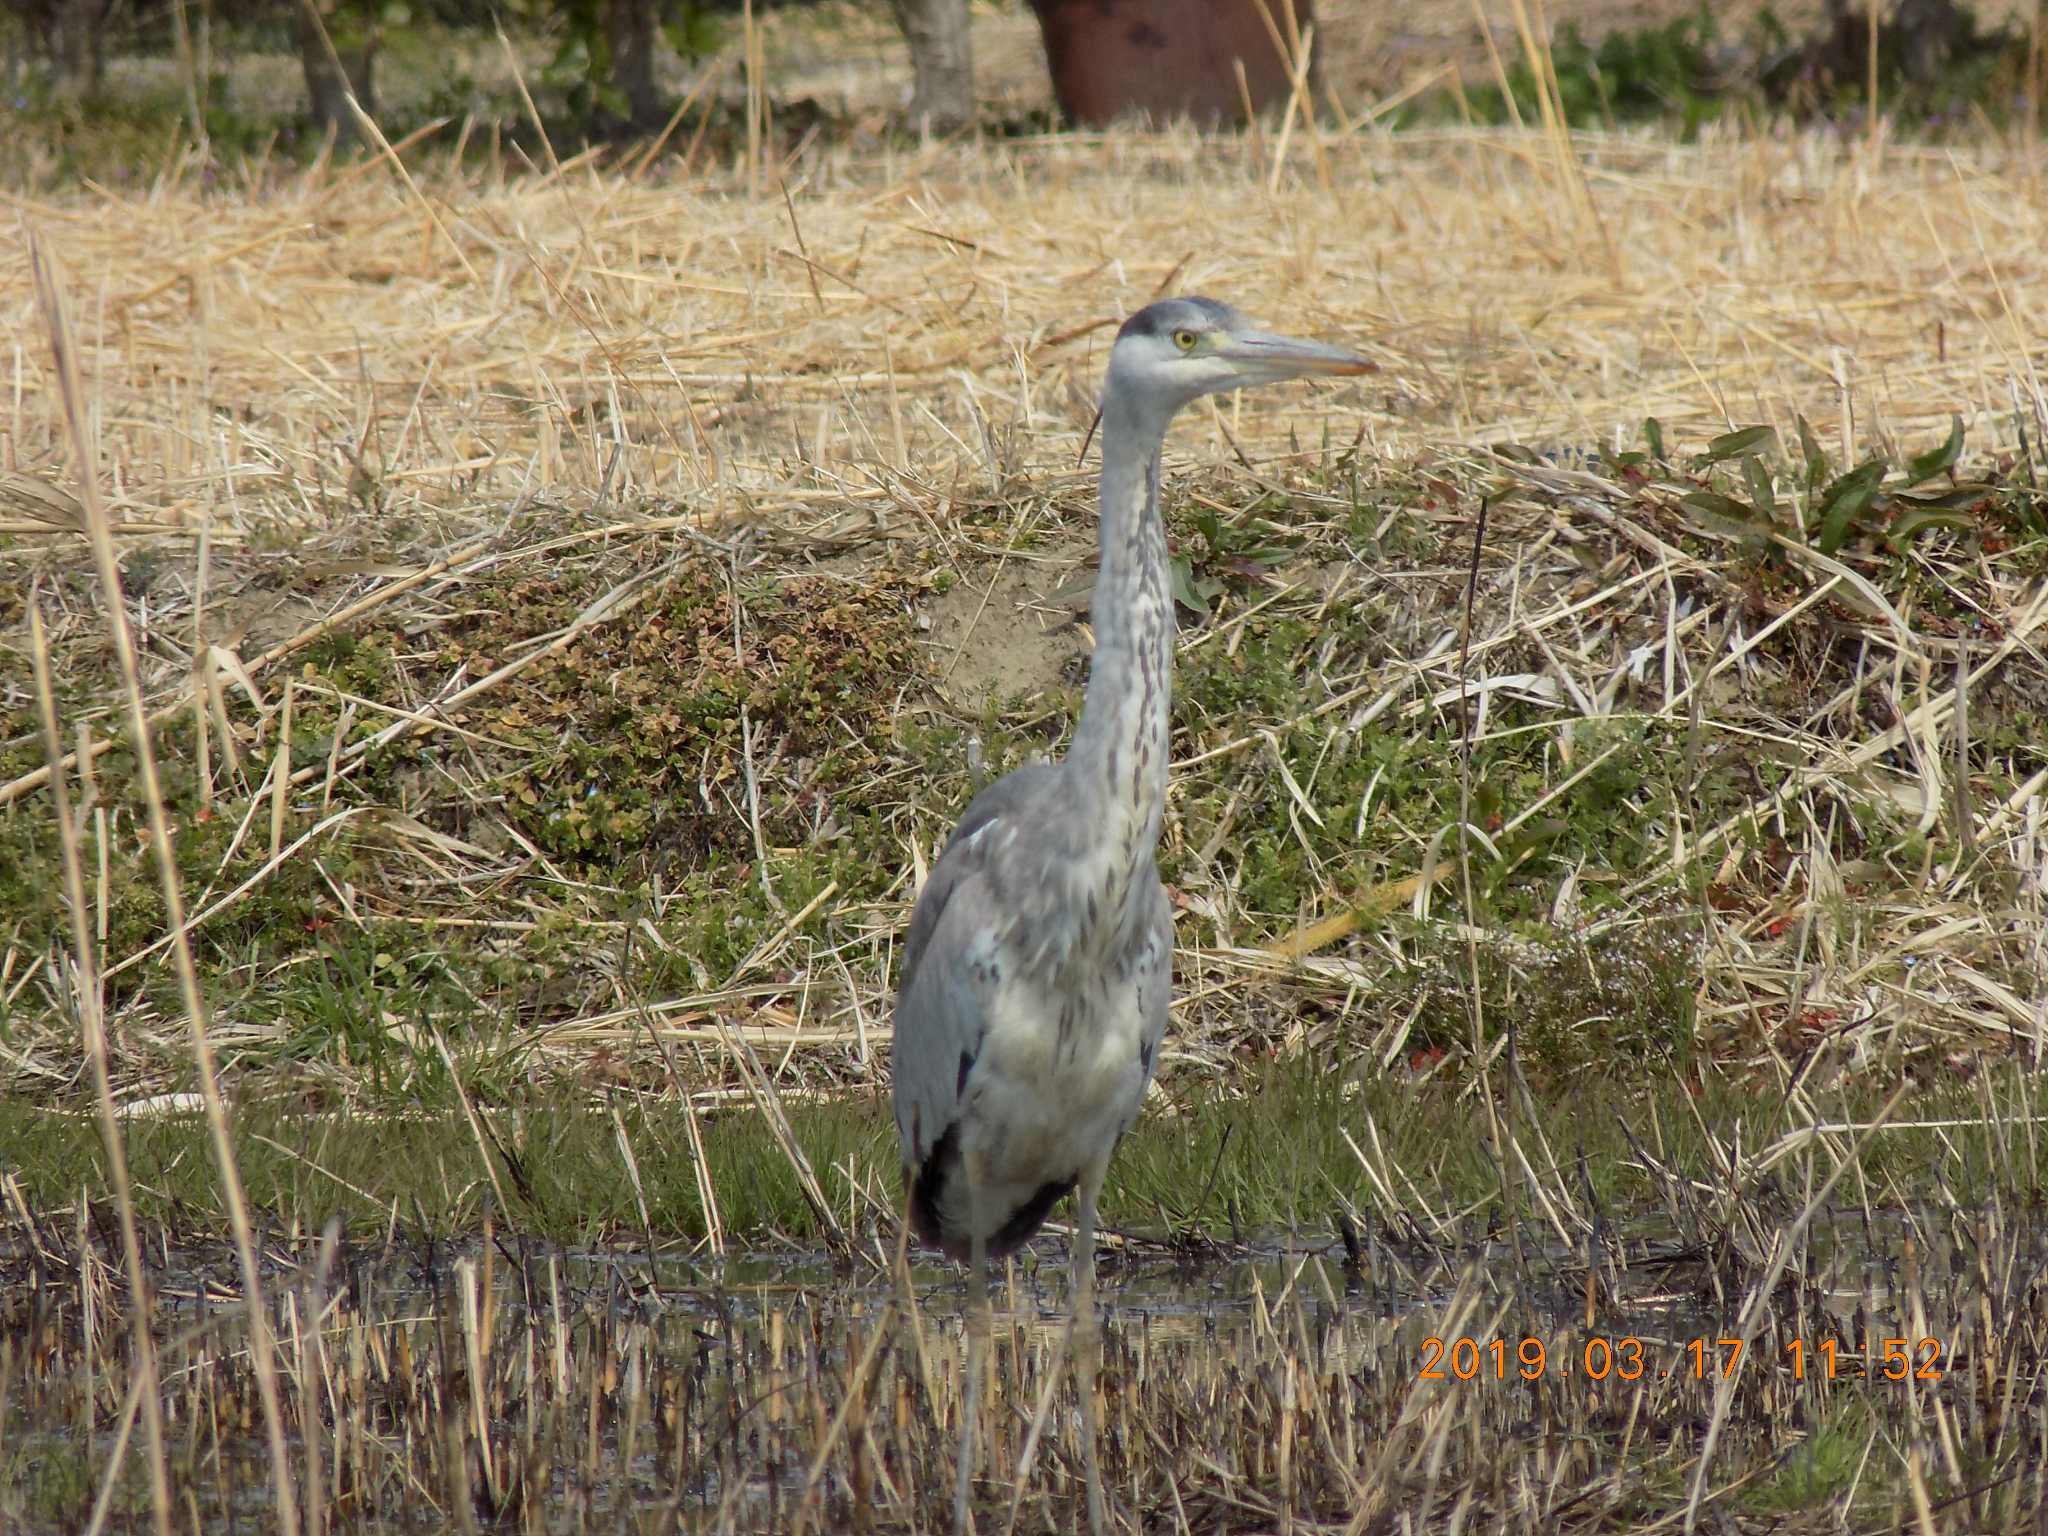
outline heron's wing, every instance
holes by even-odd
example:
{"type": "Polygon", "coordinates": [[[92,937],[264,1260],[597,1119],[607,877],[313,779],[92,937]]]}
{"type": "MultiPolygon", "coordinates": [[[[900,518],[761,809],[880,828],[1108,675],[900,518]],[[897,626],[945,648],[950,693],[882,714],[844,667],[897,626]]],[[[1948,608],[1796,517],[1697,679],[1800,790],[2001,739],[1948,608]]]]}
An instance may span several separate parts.
{"type": "Polygon", "coordinates": [[[893,1095],[905,1163],[919,1166],[958,1116],[969,1068],[978,1054],[1001,969],[994,962],[1007,923],[996,894],[1002,883],[999,868],[1019,831],[1043,815],[1042,802],[1058,782],[1056,769],[1031,763],[996,782],[976,796],[950,838],[916,903],[910,924],[895,1015],[892,1054],[893,1095]]]}
{"type": "Polygon", "coordinates": [[[981,1050],[995,984],[979,952],[992,948],[993,911],[982,879],[971,874],[956,883],[937,918],[921,961],[907,976],[895,1008],[892,1056],[893,1098],[905,1165],[920,1168],[961,1115],[968,1076],[981,1050]]]}
{"type": "Polygon", "coordinates": [[[950,836],[915,905],[905,944],[902,988],[906,993],[944,914],[962,884],[989,876],[999,849],[1008,841],[999,835],[1028,820],[1058,780],[1057,770],[1045,763],[1028,763],[987,787],[975,797],[950,836]]]}

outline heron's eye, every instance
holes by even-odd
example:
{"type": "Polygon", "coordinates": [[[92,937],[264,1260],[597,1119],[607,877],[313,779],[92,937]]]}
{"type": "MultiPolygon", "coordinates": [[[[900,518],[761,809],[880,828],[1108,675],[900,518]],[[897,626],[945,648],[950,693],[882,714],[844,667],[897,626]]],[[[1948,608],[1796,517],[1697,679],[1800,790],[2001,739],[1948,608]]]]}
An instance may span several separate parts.
{"type": "Polygon", "coordinates": [[[1178,328],[1172,334],[1173,344],[1184,353],[1191,352],[1195,348],[1198,339],[1196,334],[1193,330],[1186,328],[1178,328]]]}

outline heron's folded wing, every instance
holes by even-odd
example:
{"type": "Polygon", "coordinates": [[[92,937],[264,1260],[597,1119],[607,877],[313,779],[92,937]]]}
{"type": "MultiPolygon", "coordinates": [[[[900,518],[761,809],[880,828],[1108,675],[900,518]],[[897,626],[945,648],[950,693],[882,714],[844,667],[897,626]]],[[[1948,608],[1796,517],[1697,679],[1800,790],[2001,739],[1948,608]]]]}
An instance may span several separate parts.
{"type": "Polygon", "coordinates": [[[1002,834],[1030,824],[1044,798],[1057,784],[1057,771],[1045,763],[1027,763],[984,789],[974,798],[949,838],[916,903],[906,940],[901,985],[906,993],[946,910],[962,882],[977,878],[985,880],[1001,875],[994,865],[1001,858],[1006,841],[1002,834]]]}
{"type": "Polygon", "coordinates": [[[1045,813],[1044,798],[1057,792],[1057,771],[1036,762],[1020,768],[977,794],[952,834],[916,903],[905,945],[892,1048],[893,1096],[905,1162],[919,1163],[957,1117],[968,1074],[981,1045],[992,995],[1002,976],[1000,952],[1008,926],[1001,898],[1013,849],[1045,813]]]}
{"type": "Polygon", "coordinates": [[[968,1077],[981,1048],[996,979],[987,959],[995,939],[996,917],[985,880],[978,870],[951,871],[943,901],[935,904],[921,953],[906,965],[906,978],[896,1005],[892,1053],[893,1099],[905,1163],[918,1166],[960,1115],[968,1077]]]}

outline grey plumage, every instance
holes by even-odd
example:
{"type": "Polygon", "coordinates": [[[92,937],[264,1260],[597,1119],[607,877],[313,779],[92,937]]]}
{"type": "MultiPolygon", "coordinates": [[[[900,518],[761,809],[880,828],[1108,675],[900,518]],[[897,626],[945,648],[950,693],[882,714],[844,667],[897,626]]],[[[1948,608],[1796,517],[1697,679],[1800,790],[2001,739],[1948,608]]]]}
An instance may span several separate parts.
{"type": "MultiPolygon", "coordinates": [[[[1310,373],[1353,374],[1374,366],[1352,352],[1263,334],[1214,299],[1161,300],[1128,319],[1113,346],[1102,404],[1100,571],[1092,603],[1096,643],[1082,715],[1062,761],[1026,765],[982,791],[967,808],[912,911],[895,1017],[893,1092],[912,1222],[920,1238],[971,1265],[974,1301],[986,1332],[986,1263],[1027,1243],[1060,1198],[1079,1190],[1073,1286],[1078,1327],[1091,1331],[1095,1203],[1114,1147],[1135,1119],[1156,1064],[1171,991],[1172,916],[1154,861],[1166,796],[1174,616],[1158,497],[1161,446],[1172,415],[1201,394],[1310,373]]],[[[965,1526],[974,1418],[965,1414],[955,1524],[965,1526]]],[[[1085,1441],[1091,1528],[1102,1529],[1091,1421],[1085,1441]]],[[[970,1348],[968,1398],[978,1398],[980,1331],[970,1348]]]]}
{"type": "Polygon", "coordinates": [[[962,1261],[970,1260],[974,1204],[966,1187],[965,1161],[975,1157],[983,1169],[980,1224],[990,1258],[1005,1257],[1030,1238],[1056,1200],[1074,1190],[1089,1162],[1103,1159],[1135,1117],[1164,1030],[1170,981],[1171,917],[1151,859],[1165,777],[1136,769],[1151,808],[1138,824],[1103,839],[1090,836],[1110,798],[1099,776],[1078,768],[1072,753],[1061,765],[1029,764],[977,795],[949,842],[913,915],[897,1012],[896,1107],[912,1188],[912,1215],[919,1237],[962,1261]],[[905,1022],[914,1016],[919,1051],[905,1051],[905,1022]]]}

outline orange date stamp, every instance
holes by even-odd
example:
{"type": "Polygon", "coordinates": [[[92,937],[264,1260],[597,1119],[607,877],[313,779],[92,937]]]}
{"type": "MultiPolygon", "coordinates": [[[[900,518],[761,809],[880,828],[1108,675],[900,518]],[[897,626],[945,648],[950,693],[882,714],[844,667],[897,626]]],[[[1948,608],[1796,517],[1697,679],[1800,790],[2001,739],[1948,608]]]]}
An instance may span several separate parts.
{"type": "MultiPolygon", "coordinates": [[[[1538,1337],[1479,1339],[1430,1337],[1423,1339],[1419,1381],[1536,1381],[1548,1376],[1577,1376],[1595,1381],[1706,1380],[1733,1376],[1744,1360],[1745,1342],[1736,1338],[1661,1340],[1595,1334],[1555,1350],[1538,1337]]],[[[1933,1382],[1944,1376],[1945,1347],[1940,1339],[1895,1337],[1873,1340],[1861,1351],[1830,1338],[1811,1343],[1795,1337],[1785,1343],[1770,1366],[1789,1372],[1795,1380],[1933,1382]]]]}

